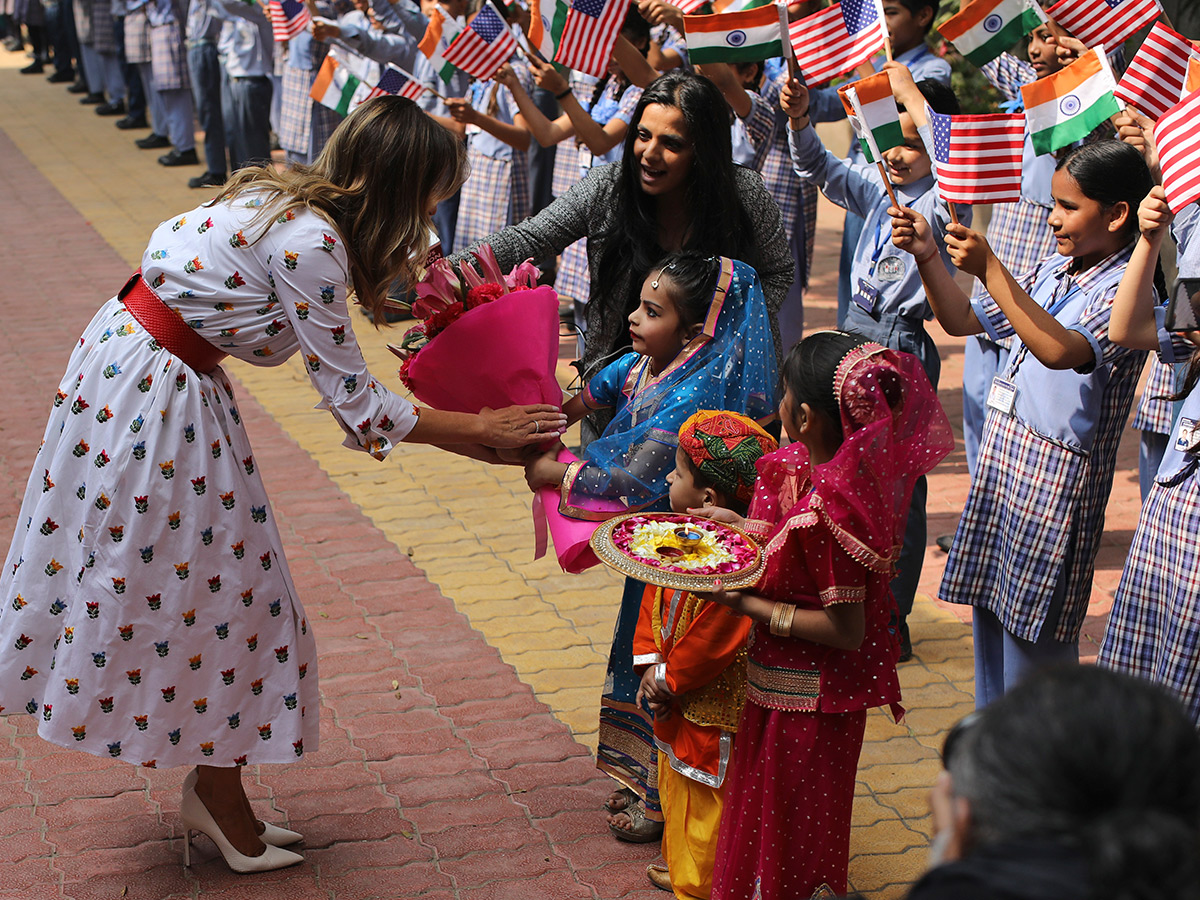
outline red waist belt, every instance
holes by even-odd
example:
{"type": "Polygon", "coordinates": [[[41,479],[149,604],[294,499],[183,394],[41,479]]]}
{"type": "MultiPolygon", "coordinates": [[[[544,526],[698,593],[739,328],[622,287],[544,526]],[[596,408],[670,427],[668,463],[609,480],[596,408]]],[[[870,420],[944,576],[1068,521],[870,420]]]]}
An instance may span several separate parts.
{"type": "Polygon", "coordinates": [[[215,369],[228,354],[210,343],[185,323],[180,314],[169,308],[144,279],[139,269],[127,282],[118,294],[118,298],[126,307],[138,323],[166,350],[196,372],[207,373],[215,369]]]}

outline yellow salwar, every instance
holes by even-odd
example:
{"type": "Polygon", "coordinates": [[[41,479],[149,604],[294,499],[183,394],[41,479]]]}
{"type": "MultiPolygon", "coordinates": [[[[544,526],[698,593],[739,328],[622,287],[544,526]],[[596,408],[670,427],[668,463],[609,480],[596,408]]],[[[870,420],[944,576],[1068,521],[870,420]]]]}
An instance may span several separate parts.
{"type": "Polygon", "coordinates": [[[714,788],[676,772],[671,766],[667,756],[661,750],[658,755],[659,789],[665,821],[661,847],[666,862],[675,896],[681,900],[710,900],[712,880],[718,830],[723,803],[723,788],[714,788]]]}

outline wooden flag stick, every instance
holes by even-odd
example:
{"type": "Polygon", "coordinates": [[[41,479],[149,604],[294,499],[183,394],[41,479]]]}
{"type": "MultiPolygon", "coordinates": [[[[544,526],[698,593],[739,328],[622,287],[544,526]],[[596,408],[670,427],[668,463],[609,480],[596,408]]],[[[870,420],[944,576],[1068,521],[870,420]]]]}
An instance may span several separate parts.
{"type": "Polygon", "coordinates": [[[897,209],[902,208],[896,197],[891,181],[888,176],[884,162],[879,159],[876,163],[891,203],[897,209]]]}
{"type": "Polygon", "coordinates": [[[440,99],[445,103],[449,98],[430,87],[422,83],[410,72],[394,64],[391,64],[403,75],[420,85],[422,89],[432,94],[440,99]]]}
{"type": "Polygon", "coordinates": [[[951,203],[947,203],[951,222],[956,225],[960,224],[955,204],[951,203]]]}

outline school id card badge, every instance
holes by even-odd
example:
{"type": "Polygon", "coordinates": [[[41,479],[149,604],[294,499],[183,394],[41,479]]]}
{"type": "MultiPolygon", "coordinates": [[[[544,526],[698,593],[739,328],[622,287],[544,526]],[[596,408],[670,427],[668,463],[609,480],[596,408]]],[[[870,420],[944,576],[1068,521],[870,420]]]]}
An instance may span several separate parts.
{"type": "Polygon", "coordinates": [[[1005,415],[1012,415],[1014,409],[1017,389],[1015,383],[1000,376],[994,376],[987,400],[987,406],[1005,415]]]}
{"type": "Polygon", "coordinates": [[[878,304],[880,292],[879,289],[864,279],[858,279],[858,289],[852,298],[854,303],[859,306],[862,310],[868,314],[873,314],[878,304]]]}
{"type": "Polygon", "coordinates": [[[1181,452],[1186,452],[1192,447],[1197,436],[1197,429],[1200,424],[1199,420],[1182,417],[1179,421],[1178,435],[1174,445],[1175,450],[1181,452]]]}

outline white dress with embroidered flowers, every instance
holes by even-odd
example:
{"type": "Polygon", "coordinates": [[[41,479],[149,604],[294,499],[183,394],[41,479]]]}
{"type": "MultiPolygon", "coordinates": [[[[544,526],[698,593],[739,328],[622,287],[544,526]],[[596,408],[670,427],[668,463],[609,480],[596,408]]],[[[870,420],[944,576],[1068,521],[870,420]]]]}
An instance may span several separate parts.
{"type": "MultiPolygon", "coordinates": [[[[317,745],[316,648],[283,556],[282,545],[228,379],[221,369],[201,376],[157,344],[115,298],[103,305],[76,344],[53,404],[0,581],[0,712],[37,714],[41,736],[55,743],[146,765],[239,765],[291,761],[317,745]]],[[[348,266],[340,235],[321,218],[303,209],[277,221],[260,241],[254,199],[196,210],[157,227],[141,262],[145,279],[201,336],[250,364],[276,365],[299,349],[322,400],[349,435],[346,443],[382,459],[416,422],[412,406],[371,379],[357,345],[347,305],[348,266]]]]}

